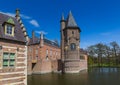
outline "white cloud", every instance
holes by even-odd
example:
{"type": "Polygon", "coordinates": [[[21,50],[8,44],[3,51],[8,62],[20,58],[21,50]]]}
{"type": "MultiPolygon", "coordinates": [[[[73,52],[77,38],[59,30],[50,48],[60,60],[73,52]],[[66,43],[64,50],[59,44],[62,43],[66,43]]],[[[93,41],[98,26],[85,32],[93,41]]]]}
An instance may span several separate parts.
{"type": "MultiPolygon", "coordinates": [[[[31,19],[33,18],[24,14],[20,14],[20,16],[24,19],[30,20],[29,21],[29,23],[34,26],[37,27],[39,27],[39,24],[35,19],[31,19]]],[[[0,13],[14,17],[15,17],[15,13],[7,12],[0,11],[0,13]]]]}
{"type": "Polygon", "coordinates": [[[34,31],[39,34],[41,33],[45,34],[49,34],[47,32],[43,31],[34,31]]]}
{"type": "MultiPolygon", "coordinates": [[[[5,12],[0,11],[0,13],[5,14],[10,16],[15,17],[15,13],[5,12]]],[[[32,18],[23,14],[20,14],[21,17],[25,19],[30,19],[32,18]]]]}
{"type": "Polygon", "coordinates": [[[0,13],[7,15],[14,17],[16,15],[14,13],[4,12],[0,11],[0,13]]]}
{"type": "Polygon", "coordinates": [[[39,23],[35,20],[30,20],[29,23],[36,27],[39,27],[39,23]]]}
{"type": "Polygon", "coordinates": [[[32,18],[23,14],[20,14],[21,17],[25,19],[30,19],[32,18]]]}
{"type": "Polygon", "coordinates": [[[106,32],[104,33],[99,34],[103,36],[107,36],[111,35],[111,32],[106,32]]]}

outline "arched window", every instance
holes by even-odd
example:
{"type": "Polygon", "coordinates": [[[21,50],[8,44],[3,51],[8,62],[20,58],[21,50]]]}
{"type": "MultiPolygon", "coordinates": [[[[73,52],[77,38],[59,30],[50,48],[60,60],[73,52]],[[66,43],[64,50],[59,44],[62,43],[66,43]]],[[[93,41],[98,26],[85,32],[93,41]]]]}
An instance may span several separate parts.
{"type": "Polygon", "coordinates": [[[71,43],[70,48],[72,49],[70,50],[75,50],[76,48],[76,47],[75,43],[71,43]]]}
{"type": "Polygon", "coordinates": [[[72,34],[74,34],[74,31],[72,31],[72,34]]]}
{"type": "Polygon", "coordinates": [[[46,59],[48,59],[48,48],[46,51],[46,59]]]}
{"type": "Polygon", "coordinates": [[[48,55],[48,48],[46,51],[46,55],[48,55]]]}

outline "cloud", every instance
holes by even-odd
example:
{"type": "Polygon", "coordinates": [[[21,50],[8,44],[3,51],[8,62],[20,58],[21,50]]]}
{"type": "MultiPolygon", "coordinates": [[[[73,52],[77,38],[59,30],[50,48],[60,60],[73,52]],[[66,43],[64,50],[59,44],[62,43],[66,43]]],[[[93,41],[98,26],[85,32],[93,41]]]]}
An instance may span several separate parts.
{"type": "Polygon", "coordinates": [[[39,27],[39,25],[37,21],[35,20],[30,20],[29,23],[36,27],[39,27]]]}
{"type": "MultiPolygon", "coordinates": [[[[15,13],[5,12],[0,11],[0,13],[7,15],[14,17],[15,17],[15,13]]],[[[30,19],[32,18],[23,14],[20,14],[21,17],[25,19],[30,19]]]]}
{"type": "Polygon", "coordinates": [[[47,32],[43,31],[34,31],[39,34],[42,33],[46,35],[47,34],[49,34],[47,32]]]}
{"type": "Polygon", "coordinates": [[[32,18],[23,14],[20,14],[21,17],[25,19],[30,19],[32,18]]]}
{"type": "Polygon", "coordinates": [[[111,35],[111,32],[106,32],[104,33],[99,34],[103,36],[107,36],[111,35]]]}
{"type": "MultiPolygon", "coordinates": [[[[33,18],[24,14],[20,14],[20,16],[24,19],[29,20],[29,23],[34,26],[36,27],[40,27],[39,26],[38,22],[34,19],[31,19],[33,18]]],[[[15,13],[7,12],[0,11],[0,13],[10,16],[15,17],[15,13]]]]}
{"type": "Polygon", "coordinates": [[[0,13],[7,15],[14,17],[16,15],[14,13],[4,12],[0,11],[0,13]]]}

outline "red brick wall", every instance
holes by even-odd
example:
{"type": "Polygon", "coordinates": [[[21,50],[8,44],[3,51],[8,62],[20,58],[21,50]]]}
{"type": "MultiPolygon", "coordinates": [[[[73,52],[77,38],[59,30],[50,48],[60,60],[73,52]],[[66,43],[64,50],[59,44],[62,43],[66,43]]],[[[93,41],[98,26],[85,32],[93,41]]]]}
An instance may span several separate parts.
{"type": "MultiPolygon", "coordinates": [[[[32,69],[32,63],[36,63],[36,66],[38,62],[44,63],[42,64],[43,66],[41,66],[41,68],[39,68],[39,71],[41,71],[42,72],[46,70],[46,71],[49,71],[49,72],[55,70],[55,71],[58,69],[58,62],[57,62],[59,59],[61,59],[61,56],[60,53],[62,53],[60,52],[60,48],[49,45],[48,44],[44,44],[43,47],[40,47],[40,45],[39,44],[36,44],[36,45],[30,45],[30,46],[28,46],[28,73],[32,73],[32,71],[33,69],[32,69]],[[46,51],[48,50],[48,55],[46,54],[46,51]],[[47,60],[47,56],[48,56],[48,61],[44,61],[47,60]],[[37,54],[36,54],[36,50],[37,50],[37,54]],[[53,61],[57,61],[53,63],[53,61]],[[52,50],[52,53],[51,53],[52,50]],[[48,64],[48,63],[50,63],[48,64]],[[38,57],[37,56],[38,56],[38,57]]],[[[35,69],[34,69],[34,72],[35,72],[35,69]]],[[[38,70],[37,68],[36,70],[38,70]]],[[[38,71],[36,71],[37,73],[38,71]]],[[[40,64],[40,63],[39,63],[40,64]]],[[[36,68],[36,67],[35,68],[36,68]]]]}
{"type": "Polygon", "coordinates": [[[85,57],[83,58],[85,59],[81,59],[80,62],[80,70],[84,70],[88,68],[87,61],[88,60],[88,56],[85,54],[80,54],[85,57]]]}

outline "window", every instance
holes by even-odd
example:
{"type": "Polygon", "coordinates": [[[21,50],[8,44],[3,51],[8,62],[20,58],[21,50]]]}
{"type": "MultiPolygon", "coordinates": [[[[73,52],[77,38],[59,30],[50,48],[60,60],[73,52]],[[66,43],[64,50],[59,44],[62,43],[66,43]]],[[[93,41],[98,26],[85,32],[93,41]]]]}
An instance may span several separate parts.
{"type": "Polygon", "coordinates": [[[48,55],[48,48],[46,51],[46,55],[48,55]]]}
{"type": "Polygon", "coordinates": [[[80,56],[80,59],[85,60],[85,57],[84,56],[80,56]]]}
{"type": "Polygon", "coordinates": [[[8,20],[4,22],[5,24],[4,23],[5,30],[5,34],[10,36],[14,36],[14,29],[15,23],[13,19],[11,18],[8,19],[8,20]]]}
{"type": "Polygon", "coordinates": [[[46,51],[46,60],[48,57],[48,48],[46,51]]]}
{"type": "Polygon", "coordinates": [[[6,26],[5,24],[5,34],[7,35],[14,36],[14,29],[13,25],[11,25],[7,24],[6,26]]]}
{"type": "Polygon", "coordinates": [[[32,52],[32,47],[29,47],[29,51],[32,52]]]}
{"type": "Polygon", "coordinates": [[[15,53],[3,53],[3,67],[14,67],[15,65],[15,53]]]}
{"type": "Polygon", "coordinates": [[[6,29],[7,33],[7,34],[12,35],[12,26],[11,25],[7,25],[7,31],[6,29]]]}
{"type": "Polygon", "coordinates": [[[58,55],[57,51],[56,54],[57,55],[58,55]]]}
{"type": "Polygon", "coordinates": [[[35,52],[36,56],[38,54],[38,50],[36,48],[35,52]]]}
{"type": "Polygon", "coordinates": [[[71,50],[75,50],[76,48],[75,42],[74,44],[73,42],[70,46],[71,50]]]}
{"type": "Polygon", "coordinates": [[[52,56],[52,50],[50,50],[50,56],[52,56]]]}
{"type": "Polygon", "coordinates": [[[74,31],[72,31],[72,34],[74,34],[74,31]]]}

